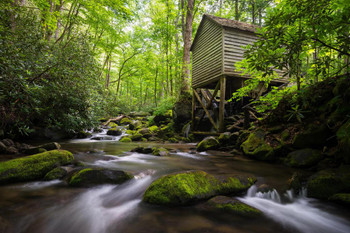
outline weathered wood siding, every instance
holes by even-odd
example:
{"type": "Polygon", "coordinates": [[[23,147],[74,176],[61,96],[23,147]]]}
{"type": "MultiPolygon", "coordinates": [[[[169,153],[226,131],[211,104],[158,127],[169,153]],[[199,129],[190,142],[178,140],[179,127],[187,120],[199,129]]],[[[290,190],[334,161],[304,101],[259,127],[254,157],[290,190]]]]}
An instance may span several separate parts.
{"type": "Polygon", "coordinates": [[[223,28],[220,26],[209,20],[205,20],[200,31],[198,31],[199,33],[197,40],[192,50],[192,88],[204,87],[206,84],[211,83],[219,78],[222,73],[223,55],[223,51],[222,34],[223,28]]]}
{"type": "Polygon", "coordinates": [[[224,53],[223,72],[225,75],[234,76],[240,75],[241,74],[236,71],[235,70],[235,63],[240,61],[243,60],[243,55],[245,50],[243,47],[249,44],[253,44],[258,38],[252,33],[239,30],[235,29],[229,29],[225,28],[223,31],[224,35],[223,40],[224,40],[223,45],[224,43],[224,53]]]}

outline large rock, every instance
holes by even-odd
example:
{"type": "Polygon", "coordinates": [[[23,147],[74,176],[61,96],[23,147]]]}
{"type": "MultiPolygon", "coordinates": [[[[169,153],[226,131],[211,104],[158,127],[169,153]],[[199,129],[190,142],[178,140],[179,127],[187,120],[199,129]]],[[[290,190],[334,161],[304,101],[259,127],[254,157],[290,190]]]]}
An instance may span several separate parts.
{"type": "Polygon", "coordinates": [[[307,184],[308,196],[321,199],[327,199],[333,195],[339,193],[345,192],[350,192],[350,166],[344,166],[337,169],[329,169],[320,171],[310,177],[307,184]]]}
{"type": "Polygon", "coordinates": [[[61,150],[54,150],[46,152],[17,159],[15,159],[0,163],[0,184],[5,184],[13,182],[31,181],[33,180],[42,179],[45,175],[47,173],[57,166],[71,163],[74,159],[73,155],[69,151],[61,150]]]}
{"type": "Polygon", "coordinates": [[[322,148],[327,143],[327,139],[331,136],[330,131],[326,125],[310,125],[307,130],[303,132],[296,135],[293,141],[293,146],[296,148],[322,148]]]}
{"type": "Polygon", "coordinates": [[[102,168],[86,168],[79,171],[72,176],[69,182],[70,187],[71,186],[80,187],[88,187],[101,184],[120,184],[128,180],[133,178],[133,176],[123,171],[106,169],[102,168]]]}
{"type": "Polygon", "coordinates": [[[258,130],[258,131],[252,133],[248,136],[247,140],[242,143],[241,147],[245,155],[257,159],[257,160],[270,161],[274,159],[274,149],[270,145],[266,143],[264,139],[266,134],[262,131],[258,130]]]}
{"type": "Polygon", "coordinates": [[[246,217],[257,217],[262,215],[262,212],[259,210],[244,203],[243,203],[236,199],[231,197],[223,196],[217,196],[212,198],[202,206],[205,208],[210,210],[214,209],[226,212],[232,213],[232,214],[241,216],[246,217]]]}
{"type": "Polygon", "coordinates": [[[338,141],[338,149],[336,153],[336,157],[340,160],[342,160],[347,163],[349,164],[350,162],[350,120],[348,120],[340,127],[336,133],[336,134],[338,141]]]}
{"type": "Polygon", "coordinates": [[[340,204],[343,205],[350,206],[350,193],[340,193],[336,194],[330,197],[329,200],[340,204]]]}
{"type": "Polygon", "coordinates": [[[180,132],[185,124],[191,120],[192,114],[192,97],[190,93],[184,93],[178,100],[174,105],[173,112],[173,117],[175,124],[174,126],[176,131],[180,132]]]}
{"type": "Polygon", "coordinates": [[[245,191],[256,181],[256,177],[234,177],[218,178],[203,171],[190,171],[182,173],[166,175],[158,179],[151,184],[146,191],[143,198],[143,201],[148,203],[162,205],[173,206],[188,205],[193,204],[201,200],[207,199],[217,195],[233,194],[237,194],[245,191]]]}
{"type": "Polygon", "coordinates": [[[68,172],[67,171],[67,170],[61,167],[56,167],[45,175],[44,180],[51,181],[49,180],[61,179],[66,176],[68,172]]]}
{"type": "Polygon", "coordinates": [[[213,149],[217,149],[219,146],[219,142],[215,137],[211,136],[209,137],[207,137],[202,140],[197,146],[197,151],[204,151],[213,149]]]}
{"type": "Polygon", "coordinates": [[[107,135],[120,136],[122,133],[122,131],[117,127],[113,128],[112,128],[107,131],[107,135]]]}
{"type": "Polygon", "coordinates": [[[61,146],[59,143],[55,142],[50,142],[52,143],[49,143],[37,146],[38,147],[33,147],[25,149],[23,151],[24,154],[31,155],[45,152],[46,151],[54,150],[58,150],[62,147],[61,146]]]}
{"type": "Polygon", "coordinates": [[[307,168],[316,165],[323,157],[322,152],[318,150],[307,148],[306,149],[302,149],[294,151],[288,154],[287,158],[286,158],[285,162],[288,166],[300,168],[307,168]]]}
{"type": "Polygon", "coordinates": [[[166,149],[162,147],[153,147],[152,150],[152,154],[156,156],[167,156],[169,155],[169,151],[166,149]]]}

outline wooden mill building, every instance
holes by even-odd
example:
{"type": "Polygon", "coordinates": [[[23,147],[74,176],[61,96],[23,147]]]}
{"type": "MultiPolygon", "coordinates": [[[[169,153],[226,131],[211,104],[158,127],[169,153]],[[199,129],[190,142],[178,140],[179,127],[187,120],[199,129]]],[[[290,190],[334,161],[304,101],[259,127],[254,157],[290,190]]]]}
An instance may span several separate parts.
{"type": "MultiPolygon", "coordinates": [[[[256,34],[257,26],[246,23],[204,14],[191,47],[192,55],[192,86],[193,92],[192,115],[192,126],[196,126],[195,117],[197,108],[203,109],[216,131],[220,132],[224,132],[224,118],[225,100],[230,99],[234,91],[242,87],[245,79],[250,77],[244,76],[235,70],[235,63],[241,61],[245,50],[243,47],[249,44],[253,44],[258,38],[256,34]],[[219,122],[218,126],[208,111],[213,106],[213,101],[220,89],[219,112],[218,116],[219,122]],[[211,93],[209,90],[215,90],[211,93]]],[[[203,112],[201,119],[205,116],[203,112]]]]}

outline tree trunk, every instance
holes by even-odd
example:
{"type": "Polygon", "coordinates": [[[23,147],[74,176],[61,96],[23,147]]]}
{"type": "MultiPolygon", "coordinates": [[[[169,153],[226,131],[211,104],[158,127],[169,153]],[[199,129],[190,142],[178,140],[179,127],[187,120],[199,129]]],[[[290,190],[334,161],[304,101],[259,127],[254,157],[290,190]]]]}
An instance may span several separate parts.
{"type": "Polygon", "coordinates": [[[237,20],[238,21],[240,17],[239,16],[239,7],[238,0],[235,0],[235,20],[237,20]]]}
{"type": "Polygon", "coordinates": [[[192,35],[192,30],[193,14],[194,4],[195,0],[188,0],[187,10],[186,17],[186,23],[184,39],[184,50],[183,54],[182,71],[182,77],[181,82],[180,95],[182,95],[188,92],[189,92],[189,88],[190,68],[190,61],[191,63],[190,54],[190,50],[192,35]]]}
{"type": "Polygon", "coordinates": [[[154,97],[155,105],[157,108],[157,83],[158,69],[158,65],[156,68],[155,84],[154,97]]]}

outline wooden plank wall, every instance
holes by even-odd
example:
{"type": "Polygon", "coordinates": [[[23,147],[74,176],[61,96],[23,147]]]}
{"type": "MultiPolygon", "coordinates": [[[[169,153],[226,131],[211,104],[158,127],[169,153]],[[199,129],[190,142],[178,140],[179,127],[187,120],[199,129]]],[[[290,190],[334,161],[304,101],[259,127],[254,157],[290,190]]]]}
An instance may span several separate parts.
{"type": "Polygon", "coordinates": [[[242,60],[245,49],[241,47],[249,44],[253,44],[257,39],[257,38],[253,33],[245,32],[240,30],[234,29],[228,29],[226,28],[222,31],[224,31],[223,44],[224,42],[224,55],[223,72],[225,75],[236,76],[234,75],[239,75],[239,73],[235,71],[235,63],[242,60]]]}
{"type": "Polygon", "coordinates": [[[192,87],[195,88],[203,87],[207,84],[217,80],[222,73],[223,56],[222,31],[223,31],[222,27],[214,23],[209,20],[205,20],[203,23],[202,28],[199,32],[198,38],[192,50],[193,59],[192,64],[192,87]]]}

